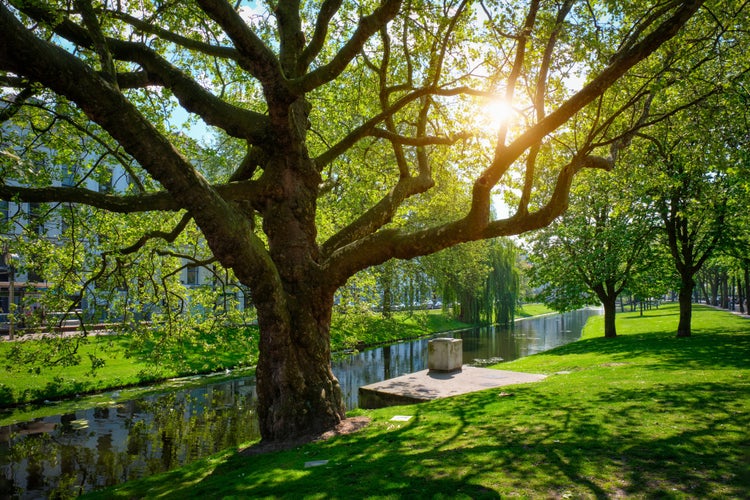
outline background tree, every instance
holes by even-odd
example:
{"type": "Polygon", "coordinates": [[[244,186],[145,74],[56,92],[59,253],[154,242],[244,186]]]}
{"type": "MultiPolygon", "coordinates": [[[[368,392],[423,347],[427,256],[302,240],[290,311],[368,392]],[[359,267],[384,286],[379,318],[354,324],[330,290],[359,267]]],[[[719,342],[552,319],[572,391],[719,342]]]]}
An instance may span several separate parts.
{"type": "Polygon", "coordinates": [[[607,176],[591,172],[581,178],[571,192],[570,205],[565,214],[546,228],[530,235],[532,270],[537,285],[543,286],[542,297],[556,309],[562,311],[575,309],[598,301],[603,305],[605,318],[604,337],[616,338],[616,300],[625,288],[631,285],[634,276],[650,268],[653,260],[652,246],[656,232],[654,218],[638,196],[635,180],[639,176],[627,164],[627,160],[621,160],[625,165],[618,166],[619,176],[607,176]]]}
{"type": "Polygon", "coordinates": [[[730,160],[722,134],[716,128],[705,125],[720,123],[721,118],[717,102],[709,102],[684,112],[676,119],[654,128],[646,136],[651,144],[647,148],[645,161],[652,165],[656,164],[663,173],[655,179],[653,185],[654,205],[663,221],[667,245],[680,278],[679,298],[680,308],[680,318],[677,331],[679,337],[691,336],[691,319],[693,291],[696,285],[695,277],[726,237],[727,222],[731,216],[728,212],[729,188],[727,169],[730,160]]]}
{"type": "Polygon", "coordinates": [[[730,159],[727,170],[730,182],[730,194],[728,198],[729,207],[728,212],[732,215],[727,220],[727,241],[721,250],[722,254],[734,259],[733,269],[738,281],[738,289],[739,311],[750,312],[750,307],[744,303],[750,296],[750,212],[747,208],[750,204],[750,115],[748,106],[750,102],[750,94],[746,77],[728,89],[724,96],[726,105],[734,111],[724,117],[723,127],[727,132],[723,133],[730,159]]]}
{"type": "Polygon", "coordinates": [[[490,272],[486,280],[484,293],[488,311],[487,318],[488,322],[506,325],[510,324],[514,321],[515,313],[520,297],[520,271],[518,263],[519,256],[518,247],[510,240],[492,241],[489,254],[490,272]]]}
{"type": "Polygon", "coordinates": [[[491,324],[496,322],[507,324],[513,320],[520,289],[520,273],[518,265],[518,250],[511,240],[500,239],[465,244],[457,246],[424,259],[427,272],[433,275],[440,292],[444,310],[452,309],[459,320],[472,324],[484,323],[491,324]]]}
{"type": "Polygon", "coordinates": [[[431,256],[427,260],[427,267],[430,273],[438,277],[438,283],[443,301],[443,310],[448,311],[452,310],[456,318],[463,322],[476,325],[482,321],[483,312],[485,312],[484,287],[491,269],[489,261],[489,245],[485,242],[473,242],[454,247],[450,249],[431,256]]]}
{"type": "MultiPolygon", "coordinates": [[[[571,178],[583,168],[612,168],[608,151],[595,148],[604,129],[584,127],[572,150],[555,149],[555,136],[577,113],[603,97],[608,89],[637,65],[639,75],[652,69],[639,64],[676,36],[702,5],[702,0],[663,2],[529,2],[523,10],[515,1],[490,4],[385,1],[361,4],[332,0],[305,4],[284,0],[257,11],[222,0],[200,0],[188,3],[32,2],[3,0],[0,4],[0,68],[7,115],[24,132],[44,130],[27,126],[24,107],[40,102],[83,135],[97,134],[108,159],[131,167],[134,190],[124,193],[98,193],[80,186],[54,186],[53,177],[31,176],[21,186],[7,182],[0,186],[1,197],[29,202],[76,203],[130,216],[134,227],[156,226],[127,247],[131,255],[161,245],[169,247],[188,226],[197,228],[207,245],[206,258],[221,265],[252,292],[261,333],[257,371],[258,415],[264,440],[283,440],[329,429],[345,417],[340,388],[330,369],[329,331],[334,293],[355,273],[393,258],[406,259],[429,254],[459,243],[521,233],[547,225],[565,209],[571,178]],[[176,108],[213,129],[238,153],[227,175],[203,169],[196,151],[174,124],[176,108]],[[471,201],[453,221],[423,225],[413,207],[427,200],[441,170],[470,185],[471,201]],[[478,99],[500,94],[521,115],[472,141],[469,149],[459,147],[478,99]],[[492,191],[511,176],[521,175],[521,200],[511,217],[491,219],[492,191]],[[321,200],[329,194],[344,199],[362,198],[362,206],[329,226],[322,226],[321,200]],[[538,192],[539,179],[556,179],[538,192]],[[156,219],[138,214],[168,212],[156,219]]],[[[687,50],[702,51],[725,12],[716,7],[689,26],[691,34],[678,42],[687,50]]],[[[644,96],[636,88],[618,111],[599,120],[615,123],[644,96]]],[[[93,274],[117,265],[116,249],[93,274]]],[[[69,140],[64,150],[87,148],[69,140]]]]}

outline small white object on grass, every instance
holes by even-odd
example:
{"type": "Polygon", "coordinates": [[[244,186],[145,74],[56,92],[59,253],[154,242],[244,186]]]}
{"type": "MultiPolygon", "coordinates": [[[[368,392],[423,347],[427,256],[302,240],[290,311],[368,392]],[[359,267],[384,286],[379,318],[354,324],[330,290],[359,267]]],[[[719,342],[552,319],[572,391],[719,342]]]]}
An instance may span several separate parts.
{"type": "Polygon", "coordinates": [[[404,422],[408,421],[413,417],[411,416],[397,415],[393,417],[392,416],[391,421],[399,421],[404,422]]]}

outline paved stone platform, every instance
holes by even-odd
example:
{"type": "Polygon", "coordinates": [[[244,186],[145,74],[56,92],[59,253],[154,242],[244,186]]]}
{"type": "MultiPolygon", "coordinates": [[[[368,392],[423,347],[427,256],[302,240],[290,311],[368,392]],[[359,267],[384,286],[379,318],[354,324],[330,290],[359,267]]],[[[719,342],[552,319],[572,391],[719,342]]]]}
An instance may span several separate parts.
{"type": "Polygon", "coordinates": [[[545,375],[463,366],[461,370],[447,373],[425,370],[360,387],[359,392],[359,407],[370,409],[391,406],[411,404],[473,392],[481,390],[515,384],[535,382],[545,379],[545,375]]]}

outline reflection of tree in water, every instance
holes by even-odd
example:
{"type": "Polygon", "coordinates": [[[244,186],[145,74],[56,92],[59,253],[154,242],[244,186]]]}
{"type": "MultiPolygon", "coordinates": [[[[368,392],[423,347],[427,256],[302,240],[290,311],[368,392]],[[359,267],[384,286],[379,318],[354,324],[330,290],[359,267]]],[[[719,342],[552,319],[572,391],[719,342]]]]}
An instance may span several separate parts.
{"type": "Polygon", "coordinates": [[[48,460],[52,455],[50,451],[55,445],[50,435],[45,433],[27,437],[21,433],[31,432],[35,425],[42,421],[33,421],[20,426],[10,435],[10,445],[8,457],[11,464],[26,464],[24,475],[13,474],[8,479],[6,493],[16,495],[21,494],[25,491],[45,488],[44,469],[54,465],[48,460]]]}
{"type": "Polygon", "coordinates": [[[255,438],[257,434],[257,424],[248,426],[248,421],[255,422],[253,394],[237,392],[245,388],[235,381],[191,391],[181,391],[137,401],[131,401],[60,416],[56,424],[42,419],[17,429],[11,439],[5,480],[0,482],[3,493],[24,497],[73,498],[85,492],[163,471],[255,438]]]}

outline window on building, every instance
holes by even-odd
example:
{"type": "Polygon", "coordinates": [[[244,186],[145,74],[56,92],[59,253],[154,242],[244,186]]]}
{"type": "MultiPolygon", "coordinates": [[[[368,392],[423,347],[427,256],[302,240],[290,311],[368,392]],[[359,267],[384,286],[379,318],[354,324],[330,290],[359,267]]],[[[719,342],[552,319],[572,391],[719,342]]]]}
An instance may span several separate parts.
{"type": "Polygon", "coordinates": [[[38,283],[43,282],[45,281],[43,277],[35,270],[34,269],[30,269],[27,274],[27,281],[31,283],[38,283]]]}
{"type": "Polygon", "coordinates": [[[62,180],[61,181],[62,186],[67,187],[73,187],[76,185],[74,172],[70,171],[67,171],[63,176],[62,180]]]}
{"type": "Polygon", "coordinates": [[[186,285],[199,285],[199,266],[187,266],[187,274],[186,285]]]}
{"type": "Polygon", "coordinates": [[[29,226],[30,230],[39,235],[44,235],[46,232],[43,216],[43,207],[41,203],[35,202],[30,202],[29,205],[28,216],[29,214],[29,226]]]}

